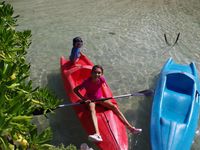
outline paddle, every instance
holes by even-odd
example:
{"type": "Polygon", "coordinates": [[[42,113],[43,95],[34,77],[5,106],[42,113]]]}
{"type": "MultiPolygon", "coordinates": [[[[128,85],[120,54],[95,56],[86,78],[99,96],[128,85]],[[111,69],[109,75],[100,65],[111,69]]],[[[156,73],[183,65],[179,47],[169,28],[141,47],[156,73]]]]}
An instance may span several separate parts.
{"type": "MultiPolygon", "coordinates": [[[[128,94],[127,94],[116,96],[104,98],[93,100],[92,101],[92,102],[96,102],[103,101],[111,99],[117,99],[126,97],[135,96],[150,96],[154,93],[153,92],[152,90],[142,90],[144,91],[135,92],[128,94]]],[[[74,103],[64,104],[58,105],[55,109],[51,110],[47,110],[46,114],[47,113],[50,112],[59,108],[61,108],[71,106],[75,106],[80,105],[86,103],[83,101],[79,101],[81,102],[74,103]]],[[[42,115],[44,112],[45,111],[41,109],[39,110],[35,110],[33,113],[33,115],[42,115]]]]}

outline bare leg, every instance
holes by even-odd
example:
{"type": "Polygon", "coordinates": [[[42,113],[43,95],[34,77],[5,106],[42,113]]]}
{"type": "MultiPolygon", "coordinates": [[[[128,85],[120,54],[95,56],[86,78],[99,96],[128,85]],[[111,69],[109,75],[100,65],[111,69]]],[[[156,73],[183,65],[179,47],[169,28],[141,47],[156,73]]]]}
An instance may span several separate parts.
{"type": "Polygon", "coordinates": [[[135,131],[139,130],[137,129],[130,124],[122,113],[117,106],[112,103],[113,102],[107,101],[103,101],[105,102],[101,102],[100,104],[109,109],[110,109],[121,119],[125,126],[127,126],[127,128],[131,131],[135,131]]]}
{"type": "Polygon", "coordinates": [[[89,103],[89,106],[91,114],[92,121],[94,125],[95,131],[97,134],[100,134],[99,131],[97,118],[96,113],[95,107],[95,103],[89,103]]]}

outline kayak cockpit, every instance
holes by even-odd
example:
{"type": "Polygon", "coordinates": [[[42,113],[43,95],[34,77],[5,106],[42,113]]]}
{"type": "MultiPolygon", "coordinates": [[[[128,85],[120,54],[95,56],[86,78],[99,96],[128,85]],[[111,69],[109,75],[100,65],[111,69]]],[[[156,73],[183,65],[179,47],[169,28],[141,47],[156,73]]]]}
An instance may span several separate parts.
{"type": "Polygon", "coordinates": [[[163,107],[161,114],[162,117],[168,120],[174,121],[180,123],[187,123],[190,112],[191,107],[193,99],[194,87],[194,81],[191,77],[184,73],[170,73],[166,75],[166,87],[163,93],[164,93],[163,96],[162,109],[163,107]]]}

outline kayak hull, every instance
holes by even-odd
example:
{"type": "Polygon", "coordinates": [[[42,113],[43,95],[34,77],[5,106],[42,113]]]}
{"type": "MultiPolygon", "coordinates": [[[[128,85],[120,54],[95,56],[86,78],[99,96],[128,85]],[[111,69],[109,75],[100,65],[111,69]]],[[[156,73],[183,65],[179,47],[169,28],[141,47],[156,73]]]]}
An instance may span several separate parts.
{"type": "MultiPolygon", "coordinates": [[[[124,125],[120,119],[110,110],[106,109],[103,107],[97,105],[96,108],[96,113],[98,121],[99,129],[100,133],[102,137],[103,141],[95,143],[99,149],[106,150],[128,150],[128,139],[125,126],[124,125]]],[[[60,58],[61,72],[64,83],[65,88],[67,95],[72,103],[80,102],[80,100],[73,91],[74,88],[80,84],[86,79],[90,76],[91,70],[93,66],[93,64],[85,55],[81,54],[80,58],[74,65],[63,57],[60,58]]],[[[75,106],[73,107],[83,127],[88,134],[88,135],[93,134],[94,134],[94,127],[92,123],[90,112],[85,104],[80,104],[82,105],[75,106]]],[[[106,97],[110,97],[112,96],[112,92],[108,85],[106,85],[102,87],[103,96],[106,97]]],[[[118,107],[117,103],[115,99],[111,99],[112,102],[118,107]]],[[[85,90],[80,90],[81,94],[85,95],[85,90]]]]}
{"type": "Polygon", "coordinates": [[[188,65],[184,65],[175,63],[170,57],[163,67],[160,74],[155,91],[153,100],[151,118],[151,129],[150,133],[151,139],[151,144],[152,150],[177,150],[181,149],[188,150],[191,148],[192,142],[195,136],[195,132],[198,125],[199,113],[200,100],[199,93],[199,80],[197,70],[195,65],[193,62],[188,65]]]}

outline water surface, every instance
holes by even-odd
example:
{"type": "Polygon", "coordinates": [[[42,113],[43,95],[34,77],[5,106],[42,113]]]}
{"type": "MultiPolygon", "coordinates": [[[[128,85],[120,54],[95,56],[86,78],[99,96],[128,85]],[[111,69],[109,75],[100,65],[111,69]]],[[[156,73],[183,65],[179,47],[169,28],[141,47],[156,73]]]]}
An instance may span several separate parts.
{"type": "MultiPolygon", "coordinates": [[[[160,70],[167,58],[172,57],[179,63],[188,63],[195,61],[199,71],[200,65],[199,61],[200,55],[200,0],[147,0],[100,0],[34,0],[30,1],[24,0],[9,0],[14,7],[15,13],[20,15],[18,22],[18,30],[28,29],[32,30],[32,44],[28,51],[27,59],[31,64],[31,78],[34,82],[35,86],[47,86],[53,90],[58,96],[68,102],[60,75],[59,64],[59,58],[63,55],[68,57],[72,46],[72,39],[76,36],[81,36],[84,41],[84,53],[96,64],[101,64],[105,69],[105,75],[108,83],[113,91],[114,95],[119,95],[127,93],[151,88],[154,89],[157,76],[160,70]],[[165,43],[163,34],[166,33],[169,43],[173,44],[178,33],[180,33],[180,37],[177,45],[172,48],[165,43]]],[[[131,123],[138,127],[143,128],[143,134],[138,137],[129,134],[130,144],[130,149],[145,150],[150,150],[149,133],[150,116],[152,100],[151,98],[141,98],[131,97],[131,98],[119,100],[119,104],[122,111],[131,123]],[[135,144],[136,138],[138,142],[135,144]]],[[[81,143],[85,142],[92,146],[87,140],[86,134],[82,129],[72,109],[70,108],[64,108],[56,111],[54,115],[50,115],[47,121],[53,127],[54,135],[52,143],[56,145],[63,143],[67,145],[71,143],[79,147],[81,143]]],[[[197,136],[193,145],[192,150],[200,149],[200,137],[197,136]]],[[[38,123],[42,126],[46,127],[43,119],[39,118],[38,123]]]]}

